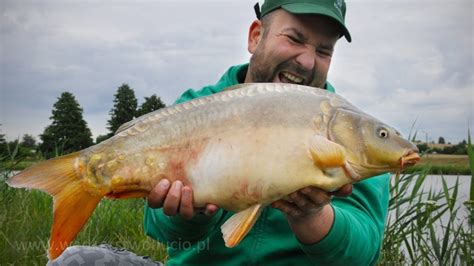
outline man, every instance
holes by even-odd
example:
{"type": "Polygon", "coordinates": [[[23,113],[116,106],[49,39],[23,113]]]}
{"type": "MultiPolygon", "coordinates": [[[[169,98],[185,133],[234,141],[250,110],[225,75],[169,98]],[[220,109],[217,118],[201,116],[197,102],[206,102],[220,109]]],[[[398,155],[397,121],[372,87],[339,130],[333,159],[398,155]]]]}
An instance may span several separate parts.
{"type": "MultiPolygon", "coordinates": [[[[313,187],[304,188],[289,195],[290,201],[280,200],[263,210],[257,222],[239,245],[231,249],[224,246],[220,226],[233,214],[212,204],[198,210],[193,207],[192,187],[185,186],[179,181],[172,183],[165,179],[160,182],[149,195],[145,209],[145,231],[151,237],[168,245],[169,265],[211,264],[226,265],[256,264],[281,265],[344,265],[365,265],[377,263],[383,235],[385,219],[388,207],[389,187],[387,174],[350,185],[343,186],[338,192],[329,193],[313,187]],[[330,198],[334,195],[346,197],[330,198]]],[[[240,83],[257,82],[277,82],[294,83],[323,88],[334,93],[334,88],[326,81],[335,45],[338,39],[343,36],[350,42],[351,38],[344,21],[346,7],[343,0],[266,0],[261,9],[256,8],[257,18],[250,26],[248,37],[248,50],[252,55],[249,64],[232,66],[215,85],[205,87],[198,91],[187,90],[176,103],[179,103],[221,91],[227,87],[240,83]]],[[[69,247],[59,259],[49,265],[62,265],[72,262],[91,263],[107,261],[113,263],[152,265],[152,261],[123,250],[118,250],[107,246],[91,247],[76,247],[69,247]]]]}
{"type": "MultiPolygon", "coordinates": [[[[168,244],[169,265],[210,264],[238,265],[243,264],[297,265],[322,264],[353,264],[364,265],[376,263],[380,251],[388,205],[388,174],[347,186],[332,194],[313,187],[307,187],[291,194],[288,201],[280,200],[265,209],[251,231],[237,247],[230,249],[225,247],[219,227],[233,214],[210,203],[201,211],[193,207],[192,189],[178,181],[171,183],[166,179],[161,181],[149,195],[145,213],[145,231],[151,237],[168,244]],[[347,197],[331,199],[332,195],[347,197]]],[[[335,45],[338,39],[343,35],[350,43],[351,37],[344,23],[345,5],[344,0],[266,0],[260,11],[256,5],[257,19],[250,26],[248,37],[248,50],[252,55],[249,64],[231,67],[215,85],[205,87],[198,91],[188,90],[178,99],[178,103],[221,91],[227,87],[244,82],[279,82],[300,84],[334,90],[326,80],[335,45]]]]}

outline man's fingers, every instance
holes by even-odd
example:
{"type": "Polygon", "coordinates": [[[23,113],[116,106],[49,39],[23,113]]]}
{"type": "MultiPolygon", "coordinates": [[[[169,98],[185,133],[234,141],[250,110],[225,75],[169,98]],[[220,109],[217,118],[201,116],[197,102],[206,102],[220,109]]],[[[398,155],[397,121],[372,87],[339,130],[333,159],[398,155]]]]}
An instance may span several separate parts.
{"type": "Polygon", "coordinates": [[[288,216],[297,217],[302,215],[302,212],[300,208],[299,208],[294,204],[284,200],[279,200],[271,204],[272,207],[280,210],[288,216]]]}
{"type": "Polygon", "coordinates": [[[320,207],[330,202],[331,197],[329,193],[321,189],[314,187],[307,187],[299,191],[309,198],[313,203],[315,206],[320,207]]]}
{"type": "Polygon", "coordinates": [[[166,215],[171,216],[176,215],[179,211],[181,197],[182,191],[182,186],[183,188],[182,182],[178,180],[174,182],[169,190],[163,205],[163,211],[166,215]]]}
{"type": "Polygon", "coordinates": [[[291,202],[298,206],[299,208],[304,209],[310,207],[311,203],[308,197],[302,193],[298,191],[293,193],[292,192],[289,196],[289,197],[291,200],[291,202]]]}
{"type": "Polygon", "coordinates": [[[192,190],[189,186],[184,186],[182,189],[179,212],[186,219],[190,219],[194,216],[193,201],[193,197],[192,190]]]}
{"type": "Polygon", "coordinates": [[[148,206],[152,208],[161,208],[168,192],[170,186],[170,182],[166,179],[162,179],[153,189],[150,193],[147,200],[148,202],[148,206]]]}
{"type": "Polygon", "coordinates": [[[352,194],[353,185],[351,184],[347,184],[343,186],[338,190],[332,193],[331,194],[338,197],[346,197],[352,194]]]}
{"type": "Polygon", "coordinates": [[[204,214],[207,216],[211,216],[215,214],[217,212],[218,208],[218,206],[213,204],[207,204],[205,208],[204,214]]]}

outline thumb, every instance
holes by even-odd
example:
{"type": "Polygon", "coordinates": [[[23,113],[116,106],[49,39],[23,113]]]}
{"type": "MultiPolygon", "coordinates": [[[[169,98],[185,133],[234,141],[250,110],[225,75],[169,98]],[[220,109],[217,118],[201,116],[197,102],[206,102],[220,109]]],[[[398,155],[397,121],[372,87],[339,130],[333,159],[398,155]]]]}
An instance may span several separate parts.
{"type": "Polygon", "coordinates": [[[330,193],[332,195],[339,197],[346,197],[351,195],[352,193],[353,185],[351,184],[345,184],[347,185],[343,185],[342,187],[335,191],[330,193]]]}

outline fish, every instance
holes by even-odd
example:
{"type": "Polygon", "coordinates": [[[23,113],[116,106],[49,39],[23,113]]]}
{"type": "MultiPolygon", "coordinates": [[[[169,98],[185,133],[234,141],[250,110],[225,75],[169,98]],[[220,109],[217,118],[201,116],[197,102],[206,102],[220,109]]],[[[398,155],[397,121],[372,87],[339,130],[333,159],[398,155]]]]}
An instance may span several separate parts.
{"type": "Polygon", "coordinates": [[[122,125],[113,137],[86,149],[39,163],[10,178],[7,182],[11,187],[36,189],[49,193],[53,198],[53,222],[49,244],[49,258],[53,260],[59,256],[75,238],[103,198],[116,199],[145,198],[157,183],[165,178],[173,182],[179,179],[184,185],[192,187],[194,207],[203,207],[210,202],[235,213],[221,227],[225,245],[230,248],[236,246],[250,230],[264,207],[304,187],[313,186],[329,191],[336,190],[345,184],[353,183],[385,172],[396,172],[419,161],[420,157],[415,145],[402,137],[398,131],[359,109],[340,96],[322,89],[292,84],[270,83],[251,83],[237,85],[215,94],[158,110],[135,119],[122,125]]]}

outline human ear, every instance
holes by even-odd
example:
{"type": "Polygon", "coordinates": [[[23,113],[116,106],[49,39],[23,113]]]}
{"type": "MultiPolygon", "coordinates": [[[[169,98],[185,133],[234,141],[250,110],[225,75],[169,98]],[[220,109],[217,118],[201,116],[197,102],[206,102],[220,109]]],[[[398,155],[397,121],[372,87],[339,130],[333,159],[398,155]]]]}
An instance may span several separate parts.
{"type": "Polygon", "coordinates": [[[248,38],[248,51],[252,54],[254,53],[261,39],[263,33],[263,29],[262,24],[260,20],[257,20],[253,21],[249,29],[248,38]]]}

